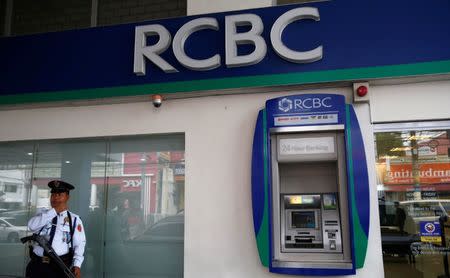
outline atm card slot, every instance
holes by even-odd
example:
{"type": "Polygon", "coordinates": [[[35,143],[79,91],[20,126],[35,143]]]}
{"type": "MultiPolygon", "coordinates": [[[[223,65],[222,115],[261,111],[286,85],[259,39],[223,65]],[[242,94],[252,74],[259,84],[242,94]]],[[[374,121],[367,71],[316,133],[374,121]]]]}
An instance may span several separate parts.
{"type": "Polygon", "coordinates": [[[296,235],[295,240],[295,242],[298,243],[310,243],[316,238],[312,236],[313,237],[297,237],[296,235]]]}
{"type": "Polygon", "coordinates": [[[326,220],[325,222],[325,226],[336,226],[338,225],[338,221],[336,221],[326,220]]]}
{"type": "Polygon", "coordinates": [[[313,243],[291,243],[284,246],[287,248],[295,248],[312,249],[323,249],[323,244],[313,243]]]}

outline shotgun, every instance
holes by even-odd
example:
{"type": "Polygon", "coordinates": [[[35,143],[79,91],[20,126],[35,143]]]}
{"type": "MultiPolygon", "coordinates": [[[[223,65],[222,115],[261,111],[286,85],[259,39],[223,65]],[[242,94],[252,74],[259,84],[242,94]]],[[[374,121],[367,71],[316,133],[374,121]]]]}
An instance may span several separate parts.
{"type": "Polygon", "coordinates": [[[76,278],[76,277],[72,272],[66,265],[62,260],[56,253],[53,248],[49,245],[48,241],[42,236],[35,234],[33,234],[33,235],[21,238],[20,241],[24,244],[29,241],[33,241],[37,243],[44,249],[45,253],[47,253],[51,260],[52,260],[63,270],[66,277],[71,278],[76,278]]]}

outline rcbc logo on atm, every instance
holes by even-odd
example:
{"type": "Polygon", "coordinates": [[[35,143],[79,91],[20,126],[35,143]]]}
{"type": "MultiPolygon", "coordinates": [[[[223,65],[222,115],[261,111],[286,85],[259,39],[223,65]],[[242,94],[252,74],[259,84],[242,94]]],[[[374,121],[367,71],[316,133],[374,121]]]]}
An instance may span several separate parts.
{"type": "Polygon", "coordinates": [[[284,112],[289,112],[292,108],[293,104],[292,100],[285,98],[283,98],[283,99],[279,101],[278,106],[279,110],[280,110],[284,112]]]}
{"type": "Polygon", "coordinates": [[[286,113],[292,110],[305,110],[325,108],[331,108],[332,106],[332,101],[331,97],[317,98],[319,97],[312,97],[314,98],[295,99],[293,100],[286,98],[281,99],[278,103],[278,106],[279,110],[286,113]]]}

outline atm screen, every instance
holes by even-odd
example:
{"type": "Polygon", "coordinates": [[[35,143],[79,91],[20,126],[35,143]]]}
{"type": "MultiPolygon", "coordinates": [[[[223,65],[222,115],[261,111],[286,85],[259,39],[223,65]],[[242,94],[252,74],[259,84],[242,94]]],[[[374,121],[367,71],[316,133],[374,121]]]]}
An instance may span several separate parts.
{"type": "Polygon", "coordinates": [[[313,230],[316,226],[315,219],[315,212],[313,211],[293,211],[291,216],[292,218],[292,227],[295,228],[313,228],[313,230]]]}

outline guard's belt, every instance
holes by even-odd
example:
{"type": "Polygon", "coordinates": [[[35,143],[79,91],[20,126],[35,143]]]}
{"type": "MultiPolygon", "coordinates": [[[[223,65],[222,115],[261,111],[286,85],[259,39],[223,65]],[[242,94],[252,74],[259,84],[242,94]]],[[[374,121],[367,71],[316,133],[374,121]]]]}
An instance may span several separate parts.
{"type": "MultiPolygon", "coordinates": [[[[33,252],[31,252],[31,256],[30,254],[31,260],[40,262],[41,263],[49,264],[53,261],[52,260],[49,256],[44,256],[42,257],[37,255],[33,252]]],[[[71,266],[73,258],[73,255],[69,252],[70,253],[60,256],[59,256],[64,263],[69,267],[71,266]]]]}

